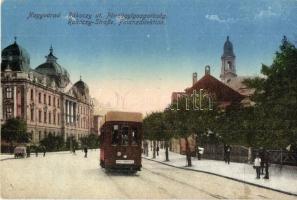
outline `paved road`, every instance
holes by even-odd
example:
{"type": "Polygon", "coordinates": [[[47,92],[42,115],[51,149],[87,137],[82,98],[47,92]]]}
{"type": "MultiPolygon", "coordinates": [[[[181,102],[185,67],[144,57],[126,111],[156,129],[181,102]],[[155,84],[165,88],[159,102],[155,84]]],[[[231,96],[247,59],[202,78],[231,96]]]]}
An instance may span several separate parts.
{"type": "Polygon", "coordinates": [[[296,197],[248,185],[234,181],[202,173],[187,171],[170,167],[143,159],[143,170],[135,175],[115,174],[108,174],[98,167],[98,151],[90,151],[89,158],[83,158],[83,153],[78,151],[76,156],[69,153],[56,153],[48,154],[45,158],[40,156],[37,158],[4,160],[0,162],[1,170],[1,196],[5,198],[126,198],[167,198],[222,199],[297,199],[296,197]]]}

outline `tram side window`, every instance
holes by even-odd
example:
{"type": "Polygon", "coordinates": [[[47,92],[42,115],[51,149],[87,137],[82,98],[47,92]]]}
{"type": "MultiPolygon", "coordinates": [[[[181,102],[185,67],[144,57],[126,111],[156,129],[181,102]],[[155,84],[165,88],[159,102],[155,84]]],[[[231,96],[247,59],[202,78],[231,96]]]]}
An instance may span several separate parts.
{"type": "Polygon", "coordinates": [[[122,130],[122,145],[128,145],[129,141],[128,132],[129,134],[129,128],[127,127],[123,127],[122,130]]]}
{"type": "Polygon", "coordinates": [[[113,127],[112,136],[112,144],[119,144],[120,140],[119,135],[118,125],[114,125],[113,127]]]}
{"type": "Polygon", "coordinates": [[[138,137],[137,128],[133,127],[135,128],[132,128],[132,145],[137,145],[138,143],[138,137]]]}

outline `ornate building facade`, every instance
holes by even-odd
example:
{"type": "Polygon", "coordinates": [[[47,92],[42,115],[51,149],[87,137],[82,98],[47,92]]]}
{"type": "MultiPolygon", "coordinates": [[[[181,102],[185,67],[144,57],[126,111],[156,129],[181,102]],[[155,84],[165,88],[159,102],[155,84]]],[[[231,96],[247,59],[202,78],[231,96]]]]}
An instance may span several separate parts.
{"type": "Polygon", "coordinates": [[[8,118],[19,117],[23,119],[27,122],[27,131],[32,133],[32,142],[37,143],[49,134],[56,135],[62,135],[65,140],[69,137],[73,136],[76,140],[90,133],[93,125],[93,106],[88,87],[86,83],[81,80],[72,85],[70,81],[70,76],[66,69],[59,65],[51,47],[49,53],[46,57],[46,61],[34,69],[31,68],[29,54],[16,41],[2,50],[1,74],[2,108],[1,124],[5,123],[8,118]]]}

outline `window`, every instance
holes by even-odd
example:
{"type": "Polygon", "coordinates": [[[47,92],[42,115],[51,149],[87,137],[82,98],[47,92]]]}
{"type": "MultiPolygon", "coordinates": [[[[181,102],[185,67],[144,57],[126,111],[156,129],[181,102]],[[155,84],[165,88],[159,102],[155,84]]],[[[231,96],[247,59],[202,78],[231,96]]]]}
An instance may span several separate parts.
{"type": "Polygon", "coordinates": [[[57,101],[58,109],[60,106],[60,102],[58,98],[57,101]]]}
{"type": "Polygon", "coordinates": [[[30,112],[31,116],[31,121],[34,121],[34,108],[31,108],[31,114],[30,112]]]}
{"type": "Polygon", "coordinates": [[[60,120],[59,113],[57,115],[57,124],[59,125],[60,124],[60,120]]]}
{"type": "Polygon", "coordinates": [[[132,141],[132,145],[137,145],[138,143],[138,134],[137,129],[138,128],[134,127],[132,129],[132,135],[131,133],[132,139],[131,137],[132,141]]]}
{"type": "Polygon", "coordinates": [[[49,112],[49,114],[48,119],[50,125],[51,123],[51,112],[49,112]]]}
{"type": "Polygon", "coordinates": [[[44,94],[44,104],[46,104],[46,94],[44,94]]]}
{"type": "Polygon", "coordinates": [[[56,106],[56,99],[57,98],[53,97],[53,106],[56,106]]]}
{"type": "Polygon", "coordinates": [[[40,115],[42,115],[42,111],[40,109],[38,115],[39,121],[41,124],[42,120],[42,116],[40,115]]]}
{"type": "Polygon", "coordinates": [[[47,119],[47,112],[44,112],[44,123],[46,123],[47,119]]]}
{"type": "Polygon", "coordinates": [[[12,106],[7,106],[6,109],[6,117],[7,119],[12,118],[12,106]]]}
{"type": "Polygon", "coordinates": [[[53,124],[56,124],[56,113],[54,111],[53,116],[53,124]]]}
{"type": "Polygon", "coordinates": [[[49,94],[48,99],[48,104],[51,105],[51,96],[49,94]]]}
{"type": "Polygon", "coordinates": [[[122,130],[122,145],[128,145],[129,141],[128,132],[129,134],[129,128],[127,127],[123,127],[122,130]]]}
{"type": "Polygon", "coordinates": [[[39,131],[38,136],[38,141],[42,140],[41,139],[41,131],[39,131]]]}
{"type": "Polygon", "coordinates": [[[11,99],[12,97],[12,88],[11,87],[7,87],[6,90],[6,98],[7,98],[11,99]]]}
{"type": "Polygon", "coordinates": [[[31,89],[30,95],[31,97],[32,102],[34,100],[34,96],[33,89],[31,89]]]}
{"type": "Polygon", "coordinates": [[[119,130],[118,129],[118,125],[114,125],[113,127],[112,138],[112,144],[115,144],[113,145],[118,144],[119,144],[120,140],[119,130]]]}
{"type": "Polygon", "coordinates": [[[38,96],[38,102],[41,103],[41,93],[39,93],[38,96]]]}

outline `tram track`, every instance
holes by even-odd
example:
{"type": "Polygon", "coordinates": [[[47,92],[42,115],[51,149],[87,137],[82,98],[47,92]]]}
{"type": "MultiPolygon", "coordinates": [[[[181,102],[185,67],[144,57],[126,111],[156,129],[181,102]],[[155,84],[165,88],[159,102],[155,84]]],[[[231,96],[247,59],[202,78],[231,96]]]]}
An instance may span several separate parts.
{"type": "Polygon", "coordinates": [[[216,199],[227,199],[229,198],[220,195],[211,193],[200,188],[183,181],[179,180],[176,179],[159,172],[156,172],[145,167],[143,167],[141,168],[155,175],[160,176],[162,177],[178,183],[182,185],[185,185],[193,189],[197,190],[202,193],[203,193],[216,199]]]}
{"type": "MultiPolygon", "coordinates": [[[[139,179],[144,182],[149,184],[154,185],[160,184],[160,182],[151,180],[152,179],[145,178],[141,176],[139,176],[139,179]]],[[[177,196],[173,194],[168,192],[166,188],[159,186],[158,185],[158,189],[165,193],[171,198],[175,199],[179,198],[177,196]]]]}
{"type": "Polygon", "coordinates": [[[113,174],[109,172],[105,173],[105,174],[115,186],[119,192],[123,194],[125,197],[125,198],[129,199],[133,197],[129,195],[125,190],[126,189],[121,186],[120,185],[114,178],[114,176],[117,177],[118,175],[113,174]]]}

